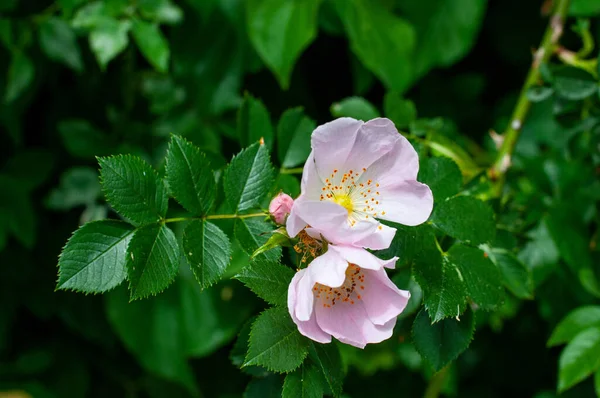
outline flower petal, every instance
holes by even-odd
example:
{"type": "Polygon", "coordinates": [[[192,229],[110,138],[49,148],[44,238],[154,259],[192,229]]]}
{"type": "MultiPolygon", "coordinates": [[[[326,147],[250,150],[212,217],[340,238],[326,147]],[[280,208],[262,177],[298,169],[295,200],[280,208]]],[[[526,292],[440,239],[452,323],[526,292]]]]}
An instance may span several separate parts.
{"type": "Polygon", "coordinates": [[[410,292],[398,289],[394,283],[389,278],[385,270],[381,269],[376,271],[365,269],[364,271],[365,279],[363,283],[365,289],[362,298],[366,311],[371,321],[376,325],[383,325],[395,318],[404,310],[410,297],[410,292]]]}
{"type": "Polygon", "coordinates": [[[430,188],[426,185],[413,180],[380,188],[383,199],[377,210],[380,214],[380,218],[400,223],[409,226],[416,226],[428,220],[433,208],[433,196],[430,188]]]}
{"type": "Polygon", "coordinates": [[[349,170],[353,170],[360,173],[365,168],[367,168],[377,160],[389,152],[394,149],[396,143],[401,137],[394,125],[389,119],[383,118],[377,118],[367,122],[360,127],[357,134],[356,140],[342,169],[345,173],[349,170]]]}
{"type": "Polygon", "coordinates": [[[391,150],[372,164],[360,178],[358,182],[365,182],[370,179],[384,186],[397,183],[404,180],[416,180],[419,168],[419,161],[418,156],[414,148],[406,138],[398,133],[399,138],[395,141],[394,146],[391,150]]]}
{"type": "Polygon", "coordinates": [[[316,315],[313,311],[309,320],[305,321],[300,321],[295,314],[295,308],[298,301],[297,298],[297,287],[298,283],[303,277],[306,269],[298,271],[292,280],[288,289],[288,309],[290,314],[300,333],[305,336],[315,341],[322,343],[331,343],[331,336],[323,331],[318,325],[316,321],[316,315]]]}
{"type": "Polygon", "coordinates": [[[391,321],[383,326],[374,325],[369,318],[365,309],[361,301],[357,301],[354,305],[349,302],[341,302],[333,307],[316,306],[315,310],[318,326],[325,332],[330,334],[342,342],[359,348],[363,348],[369,343],[378,343],[392,336],[395,320],[391,321]]]}
{"type": "Polygon", "coordinates": [[[346,118],[339,118],[316,128],[312,134],[311,139],[311,145],[313,149],[317,171],[323,180],[331,175],[334,169],[340,169],[344,165],[353,146],[359,129],[363,122],[355,119],[344,117],[346,118]]]}
{"type": "Polygon", "coordinates": [[[361,268],[372,270],[382,270],[384,267],[393,268],[398,258],[394,257],[389,260],[382,260],[377,257],[366,250],[361,248],[349,246],[339,246],[329,245],[329,251],[333,250],[339,254],[339,256],[349,263],[358,265],[361,268]]]}
{"type": "Polygon", "coordinates": [[[381,224],[379,224],[372,234],[370,234],[363,238],[358,241],[354,242],[354,245],[374,250],[379,250],[386,249],[390,246],[393,239],[396,233],[397,229],[381,224]]]}
{"type": "Polygon", "coordinates": [[[293,205],[286,221],[286,229],[289,236],[293,238],[303,229],[308,225],[307,222],[302,219],[298,213],[298,209],[299,205],[304,199],[302,195],[296,199],[293,205]]]}
{"type": "Polygon", "coordinates": [[[335,250],[328,250],[327,252],[313,260],[305,270],[307,270],[297,284],[297,300],[295,314],[298,319],[302,321],[309,321],[313,310],[314,302],[313,286],[317,283],[334,288],[342,285],[346,277],[345,273],[349,263],[343,259],[335,250]]]}
{"type": "Polygon", "coordinates": [[[318,174],[317,171],[314,158],[314,151],[311,151],[303,169],[302,177],[301,182],[301,192],[303,197],[310,200],[319,200],[321,189],[324,185],[324,184],[318,174]]]}

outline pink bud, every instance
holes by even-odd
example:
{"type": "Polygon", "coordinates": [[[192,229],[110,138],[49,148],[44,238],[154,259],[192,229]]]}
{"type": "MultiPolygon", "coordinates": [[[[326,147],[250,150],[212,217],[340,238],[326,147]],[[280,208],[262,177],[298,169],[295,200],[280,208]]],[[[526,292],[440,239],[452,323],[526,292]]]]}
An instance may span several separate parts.
{"type": "Polygon", "coordinates": [[[281,225],[285,223],[285,219],[290,212],[294,201],[289,195],[283,193],[279,193],[270,203],[269,208],[269,212],[272,217],[276,223],[281,225]]]}

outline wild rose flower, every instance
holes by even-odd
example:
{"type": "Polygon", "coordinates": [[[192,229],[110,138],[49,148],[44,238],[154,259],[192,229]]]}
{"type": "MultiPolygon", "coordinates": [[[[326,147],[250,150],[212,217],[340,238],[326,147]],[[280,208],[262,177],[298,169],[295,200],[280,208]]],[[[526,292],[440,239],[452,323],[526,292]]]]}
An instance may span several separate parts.
{"type": "Polygon", "coordinates": [[[286,218],[290,212],[293,205],[294,201],[288,194],[281,193],[271,200],[269,207],[269,212],[272,217],[276,223],[281,225],[285,223],[286,218]]]}
{"type": "Polygon", "coordinates": [[[330,343],[332,336],[344,343],[361,348],[370,343],[378,343],[391,337],[397,316],[403,311],[410,297],[410,293],[397,288],[387,275],[383,267],[394,268],[397,257],[386,261],[378,258],[361,248],[329,245],[327,252],[313,260],[308,267],[297,272],[292,281],[288,290],[288,309],[301,334],[319,343],[330,343]]]}
{"type": "Polygon", "coordinates": [[[365,123],[351,118],[340,118],[316,128],[311,137],[312,151],[304,167],[301,186],[301,194],[295,202],[286,224],[289,236],[294,237],[309,224],[314,233],[321,235],[334,244],[380,249],[389,247],[396,230],[380,223],[377,219],[383,219],[410,226],[421,224],[427,220],[433,208],[433,196],[428,186],[416,181],[419,165],[417,153],[407,139],[400,135],[391,121],[383,118],[374,119],[365,123]]]}

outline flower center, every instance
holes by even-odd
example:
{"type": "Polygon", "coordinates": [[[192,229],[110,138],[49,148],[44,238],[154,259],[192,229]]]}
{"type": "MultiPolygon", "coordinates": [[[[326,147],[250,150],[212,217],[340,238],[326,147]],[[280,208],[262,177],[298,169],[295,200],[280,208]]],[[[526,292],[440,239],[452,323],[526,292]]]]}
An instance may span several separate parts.
{"type": "Polygon", "coordinates": [[[348,215],[352,214],[354,208],[353,201],[349,195],[347,194],[340,194],[342,195],[338,195],[334,196],[333,201],[346,209],[348,213],[348,215]]]}
{"type": "Polygon", "coordinates": [[[345,272],[346,276],[344,283],[341,287],[333,288],[317,283],[313,286],[313,293],[316,299],[320,301],[324,308],[330,308],[340,302],[348,302],[352,305],[358,300],[362,300],[361,291],[365,289],[364,284],[365,275],[357,265],[349,264],[349,265],[345,272]]]}

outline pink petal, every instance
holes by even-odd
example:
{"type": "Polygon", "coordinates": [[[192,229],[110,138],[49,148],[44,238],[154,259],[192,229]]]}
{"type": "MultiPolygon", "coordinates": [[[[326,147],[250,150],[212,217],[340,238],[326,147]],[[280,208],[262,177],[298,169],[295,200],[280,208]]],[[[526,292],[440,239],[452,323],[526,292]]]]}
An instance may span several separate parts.
{"type": "Polygon", "coordinates": [[[393,268],[398,258],[394,257],[389,260],[382,260],[377,257],[366,250],[361,248],[349,246],[339,246],[329,245],[329,251],[334,251],[338,253],[340,257],[349,263],[358,265],[360,268],[372,270],[382,270],[384,267],[393,268]]]}
{"type": "Polygon", "coordinates": [[[328,250],[327,252],[313,260],[306,269],[306,273],[300,279],[297,286],[297,290],[296,317],[302,321],[309,321],[313,310],[314,302],[313,286],[317,283],[334,288],[342,285],[346,277],[345,273],[348,266],[348,262],[342,259],[336,251],[328,250]]]}
{"type": "Polygon", "coordinates": [[[375,250],[387,249],[391,244],[397,230],[382,224],[378,224],[377,229],[372,233],[363,238],[358,241],[354,242],[354,245],[357,246],[375,250]]]}
{"type": "Polygon", "coordinates": [[[363,271],[365,276],[364,285],[365,289],[362,298],[367,313],[371,321],[376,325],[383,325],[391,320],[396,318],[405,308],[410,297],[410,292],[398,289],[396,286],[389,278],[385,270],[381,269],[376,271],[368,270],[363,271]]]}
{"type": "Polygon", "coordinates": [[[419,168],[419,163],[418,156],[413,147],[407,139],[399,134],[398,139],[394,144],[393,149],[373,163],[360,178],[358,182],[365,182],[370,179],[383,186],[397,183],[404,180],[416,180],[419,168]]]}
{"type": "Polygon", "coordinates": [[[302,219],[298,213],[298,208],[299,204],[301,204],[304,199],[302,195],[297,198],[292,207],[289,215],[286,221],[286,229],[289,236],[293,238],[303,229],[307,226],[307,222],[302,219]]]}
{"type": "Polygon", "coordinates": [[[319,176],[316,167],[314,157],[314,151],[312,151],[309,156],[305,164],[303,171],[301,183],[301,191],[302,195],[307,199],[314,200],[319,200],[321,192],[321,189],[324,185],[319,176]]]}
{"type": "Polygon", "coordinates": [[[319,305],[315,308],[317,323],[322,330],[330,334],[342,342],[359,348],[363,348],[369,343],[378,343],[392,336],[395,320],[391,321],[383,326],[374,325],[369,318],[365,309],[361,301],[356,301],[354,305],[349,302],[341,302],[332,307],[328,308],[319,305]]]}
{"type": "Polygon", "coordinates": [[[377,210],[381,214],[386,213],[380,216],[380,218],[396,222],[409,226],[416,226],[428,220],[433,208],[433,196],[430,188],[426,185],[413,180],[411,181],[405,181],[401,183],[380,188],[381,192],[382,200],[377,210]]]}
{"type": "Polygon", "coordinates": [[[375,220],[363,221],[357,223],[351,227],[348,218],[348,213],[345,208],[333,202],[325,201],[302,201],[299,204],[297,200],[294,207],[297,215],[314,229],[324,236],[327,240],[335,244],[346,244],[351,245],[365,238],[376,231],[378,224],[375,220]]]}
{"type": "Polygon", "coordinates": [[[345,164],[356,138],[359,128],[364,122],[350,118],[340,118],[333,121],[317,127],[312,134],[311,139],[311,145],[313,149],[316,166],[319,174],[323,180],[331,175],[334,169],[340,169],[345,164]]]}
{"type": "Polygon", "coordinates": [[[300,321],[295,314],[295,309],[297,302],[297,288],[298,282],[303,278],[306,268],[297,272],[290,284],[288,291],[288,309],[290,314],[300,333],[305,336],[315,341],[322,343],[331,343],[331,336],[321,330],[316,321],[316,316],[314,312],[312,313],[310,318],[306,321],[300,321]]]}
{"type": "Polygon", "coordinates": [[[389,152],[394,148],[396,143],[401,137],[394,125],[389,119],[381,118],[377,118],[367,122],[360,127],[353,147],[342,169],[345,173],[349,170],[354,170],[360,173],[364,168],[368,168],[374,162],[389,152]]]}

